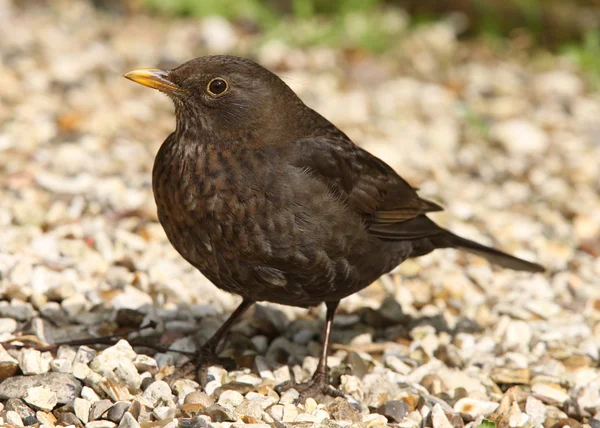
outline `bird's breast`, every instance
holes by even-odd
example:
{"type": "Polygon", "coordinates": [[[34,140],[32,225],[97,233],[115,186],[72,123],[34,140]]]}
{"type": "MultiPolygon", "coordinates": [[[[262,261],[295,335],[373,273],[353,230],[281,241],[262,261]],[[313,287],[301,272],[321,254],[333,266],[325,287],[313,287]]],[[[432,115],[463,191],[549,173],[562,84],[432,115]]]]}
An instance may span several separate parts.
{"type": "Polygon", "coordinates": [[[271,220],[265,217],[268,210],[269,198],[265,197],[265,188],[269,186],[268,178],[258,176],[265,173],[248,153],[232,153],[209,148],[201,145],[183,145],[170,136],[158,152],[153,171],[153,188],[159,219],[171,243],[182,256],[208,276],[223,275],[223,269],[242,256],[263,254],[269,251],[270,242],[266,235],[271,220]]]}

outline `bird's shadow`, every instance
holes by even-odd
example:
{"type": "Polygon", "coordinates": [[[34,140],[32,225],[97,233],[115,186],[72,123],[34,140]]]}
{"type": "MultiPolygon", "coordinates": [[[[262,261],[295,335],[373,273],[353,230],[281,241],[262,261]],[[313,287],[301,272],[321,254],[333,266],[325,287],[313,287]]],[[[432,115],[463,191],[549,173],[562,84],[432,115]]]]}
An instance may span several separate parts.
{"type": "MultiPolygon", "coordinates": [[[[434,334],[447,333],[452,338],[461,333],[475,333],[484,330],[473,320],[462,316],[451,326],[443,315],[414,317],[403,312],[400,304],[391,295],[384,298],[379,308],[364,307],[352,313],[338,311],[332,332],[330,355],[335,355],[336,351],[342,350],[342,364],[346,372],[362,378],[367,373],[371,364],[365,362],[361,355],[369,354],[372,360],[380,360],[383,354],[396,345],[394,351],[409,349],[412,342],[411,331],[418,327],[428,326],[434,334]],[[366,341],[358,337],[365,334],[366,341]]],[[[230,333],[221,347],[221,355],[233,358],[239,366],[254,370],[254,356],[261,355],[274,367],[302,365],[307,356],[317,359],[321,351],[324,321],[317,310],[308,310],[290,321],[285,312],[277,306],[257,304],[230,333]],[[260,342],[251,338],[261,336],[260,342]],[[257,346],[259,342],[264,346],[257,346]]],[[[445,348],[440,346],[435,355],[444,361],[445,348]]],[[[448,362],[448,365],[456,365],[456,362],[448,362]]],[[[410,359],[409,355],[404,355],[405,359],[410,359]]]]}

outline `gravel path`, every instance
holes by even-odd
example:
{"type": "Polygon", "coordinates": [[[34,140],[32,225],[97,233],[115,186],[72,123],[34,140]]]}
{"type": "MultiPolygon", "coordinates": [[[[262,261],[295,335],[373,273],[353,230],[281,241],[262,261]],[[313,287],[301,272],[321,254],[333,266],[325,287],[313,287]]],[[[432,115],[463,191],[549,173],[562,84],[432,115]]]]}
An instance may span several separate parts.
{"type": "MultiPolygon", "coordinates": [[[[507,59],[486,49],[459,43],[450,24],[439,23],[407,31],[395,49],[382,57],[320,48],[297,50],[275,41],[268,42],[218,19],[169,21],[150,17],[99,14],[85,1],[56,1],[20,9],[9,0],[0,1],[0,343],[0,426],[152,427],[315,426],[478,427],[485,417],[503,427],[600,426],[600,94],[591,90],[574,65],[559,57],[507,59]],[[238,298],[219,291],[175,253],[158,224],[151,189],[151,166],[159,145],[174,127],[173,107],[167,98],[122,79],[122,72],[141,67],[172,66],[199,55],[225,52],[250,56],[280,74],[309,105],[333,121],[359,143],[388,162],[426,197],[446,206],[434,219],[459,233],[546,265],[550,273],[531,275],[491,268],[485,261],[446,249],[401,265],[395,272],[341,303],[333,338],[332,381],[347,394],[345,399],[311,400],[296,405],[293,389],[279,396],[272,386],[293,377],[305,381],[316,367],[324,310],[259,305],[235,328],[221,353],[236,360],[237,371],[213,367],[205,389],[192,380],[180,380],[170,387],[162,379],[190,357],[168,349],[193,352],[237,305],[238,298]],[[63,346],[46,351],[45,344],[130,332],[127,338],[109,347],[63,346]]],[[[399,14],[393,25],[407,24],[399,14]]]]}

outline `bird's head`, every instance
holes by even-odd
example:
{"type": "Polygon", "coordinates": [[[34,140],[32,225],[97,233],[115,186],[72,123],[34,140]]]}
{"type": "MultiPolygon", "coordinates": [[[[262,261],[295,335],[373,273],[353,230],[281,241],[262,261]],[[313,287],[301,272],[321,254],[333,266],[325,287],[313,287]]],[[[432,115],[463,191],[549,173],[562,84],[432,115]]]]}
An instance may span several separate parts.
{"type": "Polygon", "coordinates": [[[140,84],[156,89],[168,95],[174,101],[177,121],[177,132],[185,134],[186,138],[199,138],[217,144],[246,142],[257,145],[281,143],[288,138],[302,138],[302,117],[312,112],[282,80],[270,71],[250,60],[232,56],[220,55],[200,57],[189,61],[172,70],[152,69],[140,69],[125,73],[125,77],[140,84]]]}

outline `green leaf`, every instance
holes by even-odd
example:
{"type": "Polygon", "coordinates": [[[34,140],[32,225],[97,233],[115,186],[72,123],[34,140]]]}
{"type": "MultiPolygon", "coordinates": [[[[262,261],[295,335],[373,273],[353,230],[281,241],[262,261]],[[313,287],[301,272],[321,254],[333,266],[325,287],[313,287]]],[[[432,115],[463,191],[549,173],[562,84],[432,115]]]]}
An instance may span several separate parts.
{"type": "Polygon", "coordinates": [[[496,423],[488,420],[487,419],[483,419],[483,420],[481,423],[477,428],[496,428],[496,423]]]}

